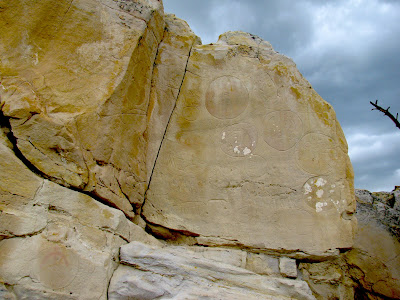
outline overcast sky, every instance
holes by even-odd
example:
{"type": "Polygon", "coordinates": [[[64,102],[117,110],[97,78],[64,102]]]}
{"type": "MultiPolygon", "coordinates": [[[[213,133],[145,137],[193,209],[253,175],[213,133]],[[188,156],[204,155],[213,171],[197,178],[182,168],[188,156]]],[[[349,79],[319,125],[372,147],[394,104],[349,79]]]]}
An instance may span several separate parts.
{"type": "Polygon", "coordinates": [[[242,30],[257,35],[271,43],[275,50],[292,58],[305,78],[310,82],[315,90],[327,101],[332,104],[346,136],[349,147],[349,152],[355,173],[355,187],[374,191],[391,191],[395,185],[400,185],[400,132],[391,120],[378,111],[372,111],[369,102],[378,99],[380,104],[394,113],[400,112],[400,0],[205,0],[164,0],[165,11],[186,20],[196,34],[201,37],[203,44],[216,42],[220,34],[226,31],[242,30]]]}

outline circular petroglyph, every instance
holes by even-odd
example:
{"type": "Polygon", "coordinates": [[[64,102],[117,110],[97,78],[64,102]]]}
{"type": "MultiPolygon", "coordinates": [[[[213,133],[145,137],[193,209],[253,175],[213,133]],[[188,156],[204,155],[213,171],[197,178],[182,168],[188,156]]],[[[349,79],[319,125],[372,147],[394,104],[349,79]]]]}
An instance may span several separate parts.
{"type": "Polygon", "coordinates": [[[236,117],[243,113],[248,104],[248,92],[246,88],[239,79],[231,76],[223,76],[213,80],[207,90],[205,103],[206,107],[210,114],[217,118],[224,119],[231,119],[236,117]]]}
{"type": "Polygon", "coordinates": [[[291,111],[275,111],[267,115],[264,120],[264,140],[272,147],[278,150],[287,150],[294,146],[298,141],[301,137],[303,133],[303,125],[301,120],[297,114],[291,111]]]}
{"type": "Polygon", "coordinates": [[[223,129],[220,135],[220,140],[221,150],[228,155],[235,157],[251,156],[253,151],[256,146],[257,140],[257,130],[253,125],[245,123],[235,124],[236,125],[229,126],[223,129]]]}
{"type": "Polygon", "coordinates": [[[326,135],[318,133],[309,133],[302,138],[298,144],[297,151],[297,157],[299,166],[305,171],[309,173],[316,174],[325,174],[330,172],[336,159],[336,149],[334,140],[330,137],[326,135]]]}
{"type": "Polygon", "coordinates": [[[79,267],[79,258],[76,253],[71,250],[59,245],[54,245],[54,246],[47,248],[40,253],[34,265],[34,272],[43,284],[53,289],[58,289],[66,287],[70,284],[77,274],[79,267]]]}
{"type": "Polygon", "coordinates": [[[303,193],[305,197],[306,204],[318,213],[334,209],[337,209],[339,213],[344,202],[341,198],[341,191],[345,186],[340,182],[330,183],[328,179],[329,178],[317,176],[309,179],[303,186],[303,193]]]}

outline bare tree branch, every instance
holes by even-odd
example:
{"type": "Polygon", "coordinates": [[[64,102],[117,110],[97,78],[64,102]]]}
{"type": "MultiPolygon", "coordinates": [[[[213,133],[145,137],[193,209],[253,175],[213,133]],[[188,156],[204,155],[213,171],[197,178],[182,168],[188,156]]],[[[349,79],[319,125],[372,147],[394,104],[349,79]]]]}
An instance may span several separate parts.
{"type": "Polygon", "coordinates": [[[374,103],[370,101],[370,104],[375,107],[371,110],[378,110],[382,112],[387,116],[395,123],[396,127],[400,129],[400,124],[398,120],[398,113],[397,113],[395,118],[389,111],[390,107],[389,107],[386,109],[385,109],[378,105],[378,100],[376,100],[375,103],[374,103]]]}

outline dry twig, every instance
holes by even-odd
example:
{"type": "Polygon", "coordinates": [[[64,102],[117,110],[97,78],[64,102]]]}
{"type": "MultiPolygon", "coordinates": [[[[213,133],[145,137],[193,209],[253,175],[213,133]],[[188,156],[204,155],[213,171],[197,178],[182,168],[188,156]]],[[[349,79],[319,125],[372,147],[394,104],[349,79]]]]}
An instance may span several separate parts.
{"type": "Polygon", "coordinates": [[[397,113],[395,118],[389,111],[390,107],[389,107],[386,109],[385,109],[378,105],[378,100],[376,100],[374,104],[371,100],[370,103],[371,105],[375,107],[371,110],[378,110],[382,112],[387,116],[395,123],[396,127],[400,129],[400,124],[398,120],[398,113],[397,113]]]}

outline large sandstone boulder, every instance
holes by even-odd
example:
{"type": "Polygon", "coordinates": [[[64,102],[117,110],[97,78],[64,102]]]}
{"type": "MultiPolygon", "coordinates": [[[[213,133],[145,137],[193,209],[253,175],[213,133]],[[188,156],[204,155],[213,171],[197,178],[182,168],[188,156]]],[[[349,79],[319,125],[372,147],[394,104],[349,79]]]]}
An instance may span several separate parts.
{"type": "Polygon", "coordinates": [[[142,213],[148,222],[197,238],[198,243],[206,245],[240,245],[257,249],[283,251],[299,255],[325,256],[334,253],[337,248],[351,248],[355,222],[352,216],[355,206],[353,187],[353,172],[347,153],[347,145],[332,107],[321,98],[301,75],[291,60],[273,50],[270,44],[252,35],[239,32],[229,32],[222,35],[216,44],[193,46],[175,108],[172,114],[154,169],[142,213]]]}
{"type": "MultiPolygon", "coordinates": [[[[222,35],[216,44],[203,45],[185,22],[163,12],[162,2],[155,0],[97,0],[51,1],[8,0],[1,3],[0,14],[0,41],[0,298],[23,299],[151,299],[156,297],[254,299],[315,299],[300,273],[307,279],[315,295],[326,295],[311,283],[319,267],[305,263],[334,258],[363,270],[358,255],[338,258],[339,250],[352,248],[355,223],[354,213],[353,173],[347,153],[347,144],[332,107],[320,98],[298,71],[290,59],[274,51],[269,43],[244,32],[229,32],[222,35]],[[145,232],[143,228],[166,241],[162,242],[145,232]]],[[[366,286],[375,285],[374,292],[389,296],[388,288],[374,279],[364,280],[366,286]]],[[[336,295],[351,295],[352,285],[344,282],[345,292],[336,295]]]]}
{"type": "Polygon", "coordinates": [[[153,67],[159,44],[163,36],[164,26],[162,4],[158,0],[124,1],[101,0],[49,1],[12,0],[3,2],[0,12],[0,28],[8,28],[0,31],[0,86],[1,108],[4,115],[10,119],[13,134],[16,138],[19,151],[45,176],[58,183],[86,191],[123,211],[128,217],[133,218],[135,210],[142,204],[146,185],[146,140],[145,136],[153,67]]]}
{"type": "Polygon", "coordinates": [[[154,245],[160,243],[127,219],[121,211],[107,206],[84,194],[71,190],[39,177],[30,171],[15,155],[3,131],[0,132],[0,283],[10,288],[9,295],[15,295],[17,299],[106,299],[108,282],[118,265],[119,246],[134,240],[138,240],[154,245]]]}

